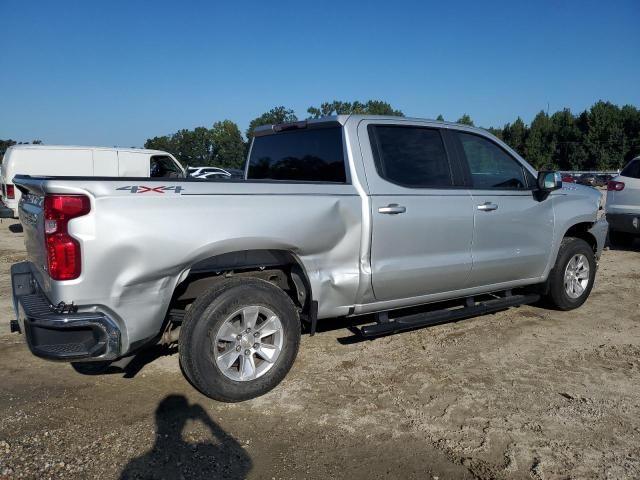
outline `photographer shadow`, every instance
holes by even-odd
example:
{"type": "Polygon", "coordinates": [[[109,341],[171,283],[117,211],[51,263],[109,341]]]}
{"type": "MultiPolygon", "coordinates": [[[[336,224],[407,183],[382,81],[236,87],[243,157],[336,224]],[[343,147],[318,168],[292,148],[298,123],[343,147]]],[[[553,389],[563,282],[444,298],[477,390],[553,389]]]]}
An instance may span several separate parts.
{"type": "Polygon", "coordinates": [[[200,405],[189,403],[183,395],[170,395],[161,401],[155,412],[156,428],[156,439],[152,448],[145,454],[130,461],[123,469],[120,480],[149,479],[245,479],[252,467],[251,458],[239,443],[217,425],[200,405]],[[200,421],[207,427],[212,437],[211,441],[192,443],[184,441],[182,434],[188,420],[200,421]]]}
{"type": "Polygon", "coordinates": [[[13,233],[23,233],[23,228],[21,223],[17,223],[9,225],[9,230],[13,233]]]}

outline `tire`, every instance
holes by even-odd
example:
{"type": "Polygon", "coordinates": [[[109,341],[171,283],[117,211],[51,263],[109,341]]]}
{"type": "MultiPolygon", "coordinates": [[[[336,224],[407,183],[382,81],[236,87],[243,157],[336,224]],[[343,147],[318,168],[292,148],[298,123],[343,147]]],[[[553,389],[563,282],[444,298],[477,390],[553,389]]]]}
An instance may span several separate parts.
{"type": "Polygon", "coordinates": [[[210,289],[197,298],[185,316],[181,329],[178,348],[181,366],[186,376],[197,389],[210,398],[225,402],[239,402],[265,394],[281,382],[293,364],[299,349],[301,326],[297,308],[285,292],[265,280],[244,277],[230,279],[210,289]],[[253,316],[258,311],[252,332],[247,333],[253,316]],[[271,331],[278,331],[270,336],[258,337],[271,331]],[[272,356],[272,361],[264,360],[272,356]]]}
{"type": "MultiPolygon", "coordinates": [[[[596,262],[593,250],[586,241],[579,238],[565,237],[562,241],[555,264],[549,275],[547,282],[547,299],[552,305],[560,310],[568,311],[579,307],[585,302],[593,288],[596,270],[596,262]],[[567,287],[565,283],[565,277],[569,263],[577,258],[582,259],[584,264],[589,266],[586,274],[586,279],[579,280],[580,288],[569,280],[567,287]]],[[[585,269],[579,270],[578,277],[584,277],[585,269]]],[[[577,263],[571,263],[573,267],[577,263]]]]}

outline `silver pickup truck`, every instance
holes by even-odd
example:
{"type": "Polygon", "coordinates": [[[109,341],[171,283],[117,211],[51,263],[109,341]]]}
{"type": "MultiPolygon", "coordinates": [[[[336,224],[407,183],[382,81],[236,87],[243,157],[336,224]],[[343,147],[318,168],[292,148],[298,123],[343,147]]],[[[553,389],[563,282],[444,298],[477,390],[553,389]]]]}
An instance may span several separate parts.
{"type": "Polygon", "coordinates": [[[108,362],[128,357],[153,343],[177,341],[182,368],[191,382],[206,395],[222,401],[242,401],[268,392],[284,378],[296,357],[303,325],[312,335],[321,319],[369,314],[370,323],[359,328],[360,336],[373,337],[546,299],[547,304],[565,311],[580,306],[590,294],[608,226],[601,214],[600,194],[594,188],[562,184],[557,173],[536,171],[507,145],[481,129],[429,120],[350,115],[256,128],[243,180],[221,182],[186,179],[42,177],[15,177],[15,183],[23,194],[19,210],[29,260],[11,267],[16,318],[11,327],[24,333],[31,352],[44,358],[77,362],[108,362]],[[407,310],[414,306],[443,302],[447,304],[407,310]]]}

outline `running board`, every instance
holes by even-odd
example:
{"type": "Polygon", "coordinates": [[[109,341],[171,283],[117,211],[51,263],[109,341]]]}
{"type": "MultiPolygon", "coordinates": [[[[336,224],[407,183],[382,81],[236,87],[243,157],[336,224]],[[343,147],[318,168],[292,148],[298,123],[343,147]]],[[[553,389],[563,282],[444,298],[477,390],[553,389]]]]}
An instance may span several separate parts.
{"type": "Polygon", "coordinates": [[[460,308],[438,310],[425,313],[412,314],[395,318],[388,318],[386,312],[378,315],[378,323],[361,327],[358,332],[364,337],[374,337],[427,326],[450,322],[497,311],[520,305],[534,303],[540,299],[540,294],[528,294],[526,295],[509,295],[476,303],[472,298],[467,298],[466,305],[460,308]]]}

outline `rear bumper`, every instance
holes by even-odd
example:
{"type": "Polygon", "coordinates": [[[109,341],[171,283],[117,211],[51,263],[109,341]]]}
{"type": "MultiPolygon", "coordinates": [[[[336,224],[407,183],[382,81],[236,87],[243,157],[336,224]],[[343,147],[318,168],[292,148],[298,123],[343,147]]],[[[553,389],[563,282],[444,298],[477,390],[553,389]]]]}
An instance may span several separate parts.
{"type": "Polygon", "coordinates": [[[120,357],[121,335],[119,327],[110,317],[100,312],[76,312],[68,306],[53,306],[42,292],[31,272],[29,261],[12,265],[11,272],[14,307],[20,330],[24,333],[27,344],[34,355],[51,360],[112,360],[120,357]]]}
{"type": "Polygon", "coordinates": [[[16,218],[16,216],[14,210],[8,207],[1,201],[0,202],[0,218],[16,218]]]}
{"type": "Polygon", "coordinates": [[[607,213],[606,218],[612,231],[631,233],[638,235],[640,235],[640,213],[634,214],[621,214],[607,213]]]}

